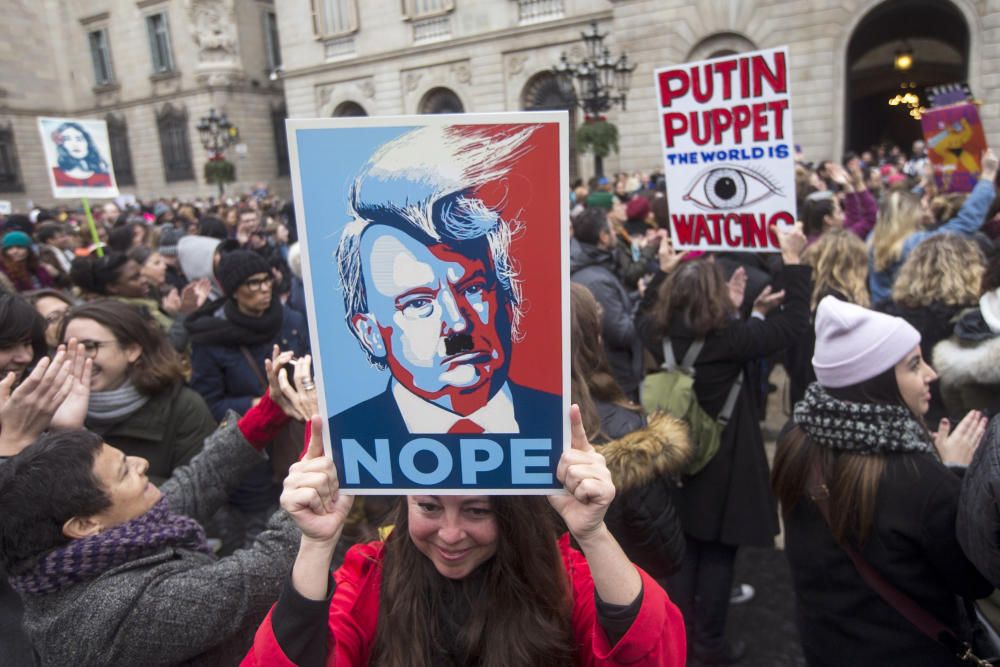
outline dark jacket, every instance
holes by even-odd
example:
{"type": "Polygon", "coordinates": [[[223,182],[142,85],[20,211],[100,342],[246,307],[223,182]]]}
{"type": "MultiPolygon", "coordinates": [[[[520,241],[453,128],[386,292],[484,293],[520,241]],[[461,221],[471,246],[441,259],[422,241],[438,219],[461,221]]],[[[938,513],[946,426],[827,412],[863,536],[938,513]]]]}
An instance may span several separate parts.
{"type": "MultiPolygon", "coordinates": [[[[745,381],[732,416],[722,434],[719,451],[696,476],[684,477],[676,499],[685,533],[697,539],[735,546],[741,545],[771,547],[779,528],[775,501],[769,488],[769,469],[755,405],[754,382],[745,381]]],[[[718,415],[734,382],[741,371],[752,377],[755,373],[754,364],[760,358],[784,349],[803,334],[809,324],[810,267],[802,265],[783,267],[778,277],[786,293],[784,305],[765,320],[754,318],[735,322],[723,329],[710,333],[695,365],[695,392],[701,406],[708,415],[718,415]]],[[[694,338],[683,322],[675,322],[669,331],[676,359],[682,359],[694,338]]],[[[663,360],[661,338],[647,339],[647,347],[660,364],[663,360]]]]}
{"type": "MultiPolygon", "coordinates": [[[[802,499],[785,520],[786,553],[790,563],[798,602],[798,625],[806,658],[811,667],[852,665],[857,667],[897,665],[937,667],[961,664],[942,645],[926,637],[868,586],[844,550],[835,542],[827,524],[811,500],[802,499]]],[[[958,595],[974,599],[987,596],[993,588],[964,556],[954,533],[961,479],[932,455],[917,453],[889,454],[879,486],[873,533],[861,551],[863,558],[892,584],[961,636],[968,638],[968,620],[958,595]]]]}
{"type": "MultiPolygon", "coordinates": [[[[34,653],[29,640],[22,626],[23,612],[23,605],[19,596],[10,586],[7,579],[6,571],[0,566],[0,665],[8,665],[22,667],[29,667],[36,664],[34,653]]],[[[0,457],[0,465],[3,465],[8,457],[0,457]]]]}
{"type": "Polygon", "coordinates": [[[949,413],[957,417],[963,417],[969,410],[978,409],[992,415],[1000,413],[1000,335],[992,332],[984,320],[978,306],[962,314],[956,322],[953,335],[937,344],[933,351],[933,366],[939,375],[940,393],[949,413]]]}
{"type": "Polygon", "coordinates": [[[85,424],[86,428],[100,434],[107,443],[123,451],[126,455],[142,457],[149,461],[148,477],[158,486],[171,476],[174,469],[190,462],[201,449],[205,440],[217,427],[217,422],[200,395],[184,385],[178,383],[153,397],[137,411],[120,422],[107,426],[101,426],[89,422],[85,424]]]}
{"type": "Polygon", "coordinates": [[[614,377],[627,395],[635,396],[643,374],[643,360],[642,345],[637,335],[633,320],[634,308],[627,291],[618,276],[615,260],[611,252],[589,244],[579,243],[573,238],[570,245],[571,261],[571,280],[588,288],[602,308],[602,334],[604,346],[614,377]]]}
{"type": "Polygon", "coordinates": [[[671,496],[676,483],[674,478],[690,454],[687,430],[683,422],[666,415],[653,416],[646,424],[639,414],[611,404],[601,404],[598,411],[602,413],[602,431],[618,438],[595,448],[605,457],[615,485],[616,496],[605,518],[606,524],[631,561],[658,580],[664,579],[677,570],[683,557],[685,543],[682,529],[671,496]],[[624,434],[616,433],[615,422],[621,424],[630,421],[638,427],[624,434]]]}
{"type": "MultiPolygon", "coordinates": [[[[881,309],[885,313],[902,318],[912,325],[921,335],[920,346],[923,358],[930,364],[933,357],[933,350],[937,344],[951,336],[955,325],[955,321],[963,307],[936,303],[923,307],[910,308],[892,302],[884,303],[881,309]]],[[[951,417],[956,425],[964,415],[948,411],[942,398],[939,381],[931,384],[931,399],[929,411],[923,418],[932,430],[936,430],[940,419],[944,417],[951,417]]]]}
{"type": "MultiPolygon", "coordinates": [[[[220,420],[227,410],[233,410],[241,415],[249,409],[254,399],[262,395],[265,388],[242,352],[240,346],[192,343],[192,374],[191,385],[205,400],[215,418],[220,420]]],[[[299,312],[283,307],[283,321],[281,330],[274,341],[246,346],[255,361],[259,375],[263,378],[265,371],[264,361],[271,356],[273,344],[278,344],[282,351],[292,350],[297,357],[310,353],[308,333],[304,318],[299,312]]]]}
{"type": "Polygon", "coordinates": [[[994,417],[963,478],[956,524],[957,537],[966,556],[994,586],[1000,587],[1000,433],[1000,418],[994,417]]]}
{"type": "MultiPolygon", "coordinates": [[[[41,657],[41,665],[204,665],[213,667],[237,664],[251,645],[255,630],[287,580],[298,546],[299,532],[285,511],[278,511],[252,546],[220,560],[208,554],[173,547],[110,569],[95,579],[79,583],[54,593],[25,596],[25,627],[41,657]]],[[[173,511],[203,521],[216,511],[244,472],[263,458],[250,445],[237,428],[235,415],[230,414],[227,425],[220,428],[190,465],[180,468],[161,488],[173,511]]]]}

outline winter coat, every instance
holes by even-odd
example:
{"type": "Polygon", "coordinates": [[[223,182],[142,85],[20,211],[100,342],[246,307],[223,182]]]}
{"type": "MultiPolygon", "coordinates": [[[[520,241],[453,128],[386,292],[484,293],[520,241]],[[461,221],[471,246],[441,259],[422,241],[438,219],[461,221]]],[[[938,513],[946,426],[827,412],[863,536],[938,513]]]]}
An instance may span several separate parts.
{"type": "Polygon", "coordinates": [[[944,233],[959,233],[965,235],[970,235],[981,227],[985,221],[985,216],[995,197],[995,188],[992,181],[980,180],[976,185],[955,217],[935,229],[917,231],[904,240],[899,259],[891,265],[880,271],[874,268],[874,251],[869,248],[869,285],[872,301],[876,306],[889,300],[891,296],[892,286],[899,269],[905,261],[911,251],[922,241],[932,236],[944,233]]]}
{"type": "MultiPolygon", "coordinates": [[[[559,550],[567,573],[572,599],[571,625],[577,647],[576,664],[582,667],[612,667],[617,665],[682,666],[685,660],[684,624],[680,613],[660,586],[645,573],[639,570],[643,585],[642,601],[637,615],[627,633],[612,647],[597,619],[594,585],[587,562],[582,554],[569,546],[568,535],[559,540],[559,550]]],[[[329,609],[329,626],[327,666],[360,667],[368,664],[378,622],[384,545],[380,541],[353,547],[334,576],[336,583],[329,609]]],[[[272,624],[274,613],[272,609],[258,631],[251,651],[242,662],[243,666],[291,667],[295,665],[283,651],[272,624]]]]}
{"type": "Polygon", "coordinates": [[[994,416],[983,439],[963,477],[956,524],[957,538],[966,556],[994,586],[1000,587],[1000,433],[1000,418],[994,416]]]}
{"type": "MultiPolygon", "coordinates": [[[[880,309],[888,314],[902,318],[912,325],[921,335],[920,348],[924,359],[931,363],[935,346],[952,335],[956,319],[963,307],[936,303],[927,306],[912,308],[899,305],[894,302],[888,302],[880,309]]],[[[941,418],[948,417],[960,419],[964,414],[951,413],[947,410],[941,395],[940,383],[932,383],[930,407],[924,418],[926,423],[935,431],[941,418]]]]}
{"type": "Polygon", "coordinates": [[[605,518],[606,524],[631,561],[658,580],[663,580],[678,569],[684,553],[684,536],[672,498],[676,476],[691,453],[686,424],[672,417],[662,414],[653,416],[646,425],[640,424],[640,428],[596,448],[605,458],[616,488],[616,496],[605,518]]]}
{"type": "MultiPolygon", "coordinates": [[[[697,475],[684,477],[676,498],[681,520],[685,533],[699,540],[741,546],[771,547],[779,530],[776,503],[770,491],[768,466],[754,398],[755,384],[745,379],[732,416],[722,433],[719,451],[697,475]]],[[[741,371],[752,377],[756,360],[785,348],[802,336],[809,325],[810,267],[803,265],[783,266],[778,277],[786,293],[783,308],[772,312],[766,320],[751,318],[710,333],[695,365],[694,391],[702,408],[711,416],[718,416],[733,384],[741,371]]],[[[682,359],[694,338],[684,322],[673,322],[669,331],[676,359],[682,359]]],[[[660,364],[663,360],[661,338],[646,341],[648,348],[660,364]]]]}
{"type": "Polygon", "coordinates": [[[154,484],[160,485],[170,477],[174,469],[187,464],[201,451],[206,438],[216,430],[218,424],[200,395],[182,384],[178,383],[153,396],[137,411],[120,422],[104,426],[87,421],[85,426],[103,437],[104,441],[121,450],[127,455],[142,457],[149,462],[148,476],[154,484]]]}
{"type": "MultiPolygon", "coordinates": [[[[191,385],[205,400],[215,418],[220,420],[227,410],[233,410],[242,415],[250,408],[253,400],[262,395],[265,389],[254,369],[249,366],[240,346],[192,343],[192,374],[191,385]]],[[[284,306],[282,328],[274,341],[246,346],[254,360],[260,377],[264,376],[265,368],[264,361],[271,357],[273,344],[278,344],[282,351],[293,351],[297,358],[309,353],[308,333],[304,318],[300,313],[284,306]]]]}
{"type": "Polygon", "coordinates": [[[992,332],[983,320],[979,307],[962,313],[954,328],[954,336],[935,345],[932,356],[933,366],[939,377],[940,392],[949,414],[961,418],[971,409],[981,410],[991,415],[1000,412],[1000,336],[992,332]]]}
{"type": "MultiPolygon", "coordinates": [[[[805,656],[810,667],[905,665],[909,667],[938,667],[961,664],[940,644],[926,637],[867,585],[845,551],[835,541],[829,527],[814,504],[804,497],[785,519],[785,550],[791,567],[797,600],[797,620],[805,656]]],[[[954,532],[961,479],[929,453],[895,453],[886,455],[886,467],[879,484],[873,532],[860,552],[866,561],[888,581],[965,639],[971,635],[968,619],[959,596],[975,599],[987,596],[993,588],[964,556],[954,532]]]]}
{"type": "Polygon", "coordinates": [[[633,320],[634,310],[633,303],[617,273],[617,268],[612,252],[589,244],[580,243],[573,239],[570,246],[571,280],[588,288],[602,308],[602,335],[604,346],[613,375],[625,394],[634,397],[643,374],[643,360],[642,345],[636,333],[633,320]]]}
{"type": "MultiPolygon", "coordinates": [[[[175,547],[112,568],[95,578],[52,593],[25,596],[25,627],[44,665],[62,666],[131,665],[203,665],[210,667],[235,664],[251,644],[254,631],[278,595],[290,571],[298,545],[299,532],[285,511],[278,511],[252,546],[220,560],[212,555],[175,547]]],[[[235,414],[229,413],[226,426],[220,427],[189,466],[181,467],[161,488],[173,511],[205,522],[221,505],[242,474],[262,459],[238,430],[235,414]]]]}

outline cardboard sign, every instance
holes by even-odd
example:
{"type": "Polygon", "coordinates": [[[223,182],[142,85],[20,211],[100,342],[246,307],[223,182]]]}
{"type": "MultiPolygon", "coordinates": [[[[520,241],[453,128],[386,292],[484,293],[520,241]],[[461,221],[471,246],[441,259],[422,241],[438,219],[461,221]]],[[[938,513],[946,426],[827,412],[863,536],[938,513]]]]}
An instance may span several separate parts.
{"type": "Polygon", "coordinates": [[[561,488],[554,471],[564,448],[569,448],[569,321],[567,117],[566,112],[286,120],[298,227],[321,412],[327,426],[325,445],[336,463],[341,486],[353,494],[395,494],[425,491],[437,494],[542,494],[561,488]]]}
{"type": "Polygon", "coordinates": [[[0,200],[0,215],[10,215],[12,212],[12,206],[11,201],[7,200],[0,200]]]}
{"type": "Polygon", "coordinates": [[[934,86],[930,86],[925,89],[925,96],[930,107],[941,107],[974,100],[969,85],[965,82],[934,86]]]}
{"type": "Polygon", "coordinates": [[[970,192],[978,181],[981,170],[981,156],[987,145],[977,106],[971,103],[961,103],[943,107],[930,109],[922,113],[921,122],[930,161],[934,169],[936,182],[940,190],[948,192],[970,192]]]}
{"type": "Polygon", "coordinates": [[[47,171],[54,198],[113,198],[119,196],[113,168],[106,122],[102,120],[38,117],[38,124],[46,160],[47,171]]]}
{"type": "Polygon", "coordinates": [[[786,47],[772,49],[663,68],[654,72],[660,119],[661,146],[663,150],[672,237],[675,248],[758,252],[779,250],[776,236],[769,228],[795,223],[794,148],[786,47]]]}

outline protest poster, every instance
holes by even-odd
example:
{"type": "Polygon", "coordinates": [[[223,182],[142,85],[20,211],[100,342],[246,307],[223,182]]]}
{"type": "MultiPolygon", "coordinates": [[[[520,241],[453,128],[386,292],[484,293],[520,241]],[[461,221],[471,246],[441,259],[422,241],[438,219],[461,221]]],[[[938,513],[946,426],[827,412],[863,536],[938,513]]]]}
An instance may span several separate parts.
{"type": "Polygon", "coordinates": [[[946,106],[928,109],[921,115],[921,124],[927,147],[929,161],[932,165],[939,190],[947,192],[970,192],[978,180],[981,169],[981,156],[987,145],[977,106],[969,101],[946,106]]]}
{"type": "Polygon", "coordinates": [[[654,73],[673,245],[679,249],[742,251],[778,251],[778,241],[771,228],[795,223],[794,147],[788,73],[788,47],[782,47],[660,68],[654,73]]]}
{"type": "Polygon", "coordinates": [[[569,442],[569,324],[567,114],[563,112],[344,118],[286,121],[320,411],[327,427],[325,445],[334,459],[342,488],[354,494],[398,494],[426,490],[438,494],[542,494],[562,487],[554,475],[557,462],[569,442]]]}
{"type": "Polygon", "coordinates": [[[8,200],[0,200],[0,215],[10,215],[12,212],[12,203],[8,200]]]}
{"type": "Polygon", "coordinates": [[[119,195],[112,165],[110,147],[106,122],[102,120],[39,117],[37,120],[43,146],[48,175],[54,198],[113,198],[119,195]]]}

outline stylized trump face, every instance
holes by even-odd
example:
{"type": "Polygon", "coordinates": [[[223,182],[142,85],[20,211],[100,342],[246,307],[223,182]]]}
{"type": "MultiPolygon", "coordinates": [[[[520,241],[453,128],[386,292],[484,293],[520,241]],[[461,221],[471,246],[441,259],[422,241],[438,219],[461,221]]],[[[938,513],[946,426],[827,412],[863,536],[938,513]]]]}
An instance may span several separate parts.
{"type": "Polygon", "coordinates": [[[385,362],[395,379],[414,394],[461,415],[482,406],[505,383],[510,352],[511,312],[503,291],[500,287],[485,243],[473,244],[480,252],[466,253],[438,241],[427,245],[402,230],[376,223],[367,228],[361,238],[360,252],[368,312],[355,314],[351,323],[359,339],[373,357],[385,362]]]}

